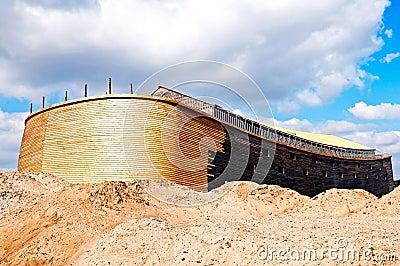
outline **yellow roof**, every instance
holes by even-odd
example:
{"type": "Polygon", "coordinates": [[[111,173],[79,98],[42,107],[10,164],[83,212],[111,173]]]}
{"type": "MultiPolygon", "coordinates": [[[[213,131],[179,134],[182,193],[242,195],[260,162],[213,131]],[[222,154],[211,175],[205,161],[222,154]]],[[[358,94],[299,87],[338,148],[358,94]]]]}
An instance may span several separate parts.
{"type": "Polygon", "coordinates": [[[369,150],[373,150],[372,148],[344,139],[333,135],[325,134],[321,134],[305,132],[289,129],[284,128],[276,126],[272,126],[274,129],[282,131],[288,133],[293,134],[299,137],[312,141],[328,145],[340,147],[344,148],[357,149],[369,150]]]}

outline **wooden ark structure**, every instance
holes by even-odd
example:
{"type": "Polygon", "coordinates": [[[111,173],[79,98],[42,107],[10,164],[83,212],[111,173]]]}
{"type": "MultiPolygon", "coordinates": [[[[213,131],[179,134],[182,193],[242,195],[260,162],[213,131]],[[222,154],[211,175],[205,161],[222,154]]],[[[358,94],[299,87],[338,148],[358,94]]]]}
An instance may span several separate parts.
{"type": "Polygon", "coordinates": [[[274,184],[293,189],[302,194],[312,196],[331,188],[355,188],[364,189],[378,196],[389,193],[394,187],[391,156],[379,154],[376,150],[333,136],[302,132],[265,125],[230,112],[222,108],[179,93],[172,90],[160,87],[152,95],[112,94],[70,100],[40,109],[27,117],[19,156],[18,169],[22,171],[53,173],[71,182],[97,182],[114,180],[129,181],[136,179],[167,179],[179,184],[191,187],[200,191],[208,191],[228,181],[237,180],[251,180],[259,183],[274,184]]]}

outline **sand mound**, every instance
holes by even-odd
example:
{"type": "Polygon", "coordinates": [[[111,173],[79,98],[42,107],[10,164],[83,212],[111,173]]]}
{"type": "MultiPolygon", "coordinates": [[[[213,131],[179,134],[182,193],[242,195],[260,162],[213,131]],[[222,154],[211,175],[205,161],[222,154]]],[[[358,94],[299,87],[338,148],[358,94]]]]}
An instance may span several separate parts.
{"type": "Polygon", "coordinates": [[[0,180],[1,186],[7,186],[22,189],[30,192],[39,193],[45,193],[51,191],[57,191],[61,190],[65,186],[69,184],[69,183],[58,177],[54,175],[47,173],[36,173],[14,172],[7,172],[3,173],[0,173],[0,180]]]}
{"type": "Polygon", "coordinates": [[[115,182],[105,182],[105,183],[90,185],[86,185],[89,190],[89,194],[88,199],[91,204],[97,209],[106,208],[114,209],[118,209],[120,205],[127,204],[142,204],[149,205],[149,202],[144,198],[142,189],[137,183],[115,182]]]}
{"type": "Polygon", "coordinates": [[[192,206],[201,205],[208,202],[211,202],[221,197],[232,188],[233,184],[231,183],[227,183],[220,187],[212,190],[208,192],[201,192],[194,189],[191,189],[185,186],[178,185],[168,180],[163,179],[159,180],[138,180],[137,182],[143,190],[148,194],[152,195],[156,199],[163,202],[172,204],[180,206],[192,206]]]}
{"type": "Polygon", "coordinates": [[[399,237],[395,228],[384,228],[389,224],[381,220],[356,220],[348,218],[330,219],[288,219],[276,218],[254,219],[250,217],[242,217],[234,220],[219,219],[215,221],[182,227],[174,226],[164,219],[156,218],[135,219],[124,222],[102,235],[75,260],[75,265],[283,265],[398,265],[387,262],[372,261],[369,257],[354,261],[348,261],[321,259],[321,251],[338,247],[338,239],[345,239],[350,247],[359,250],[372,250],[377,254],[398,254],[399,250],[398,243],[399,237]],[[317,261],[300,261],[278,259],[276,254],[271,260],[272,249],[295,250],[317,250],[317,261]],[[266,247],[270,250],[268,258],[260,256],[260,247],[266,247]]]}
{"type": "Polygon", "coordinates": [[[253,182],[238,181],[225,184],[219,188],[226,193],[221,196],[221,197],[204,205],[197,207],[201,214],[207,219],[205,220],[220,219],[234,220],[243,217],[276,217],[282,215],[299,205],[304,204],[309,198],[301,195],[294,191],[289,189],[282,188],[278,186],[270,185],[259,185],[253,182]]]}
{"type": "Polygon", "coordinates": [[[265,216],[267,215],[278,216],[293,209],[298,206],[303,206],[309,199],[309,197],[301,195],[295,191],[274,185],[260,185],[250,182],[238,182],[232,190],[227,196],[235,197],[241,200],[244,208],[248,209],[252,214],[259,216],[265,216]]]}
{"type": "Polygon", "coordinates": [[[229,224],[218,222],[184,228],[174,226],[162,219],[153,218],[151,219],[131,220],[117,226],[110,232],[98,238],[95,244],[89,249],[76,261],[76,265],[191,265],[251,265],[256,261],[257,255],[253,253],[257,248],[255,241],[261,242],[262,237],[257,234],[258,230],[249,231],[249,225],[229,224]],[[242,237],[247,234],[247,238],[242,237]]]}
{"type": "MultiPolygon", "coordinates": [[[[41,189],[35,178],[31,180],[34,185],[29,186],[29,180],[36,174],[27,174],[18,184],[28,183],[20,200],[15,202],[16,207],[8,213],[1,219],[0,229],[0,238],[2,243],[0,249],[0,260],[8,265],[35,264],[51,264],[64,265],[80,252],[83,246],[93,241],[94,237],[128,219],[143,217],[157,216],[149,202],[140,196],[140,191],[135,183],[108,182],[99,184],[83,184],[71,185],[60,181],[61,187],[47,181],[45,176],[41,189]],[[33,200],[31,195],[49,189],[49,190],[33,200]],[[50,187],[54,188],[53,192],[50,187]]],[[[55,184],[59,181],[55,178],[55,184]]]]}
{"type": "Polygon", "coordinates": [[[358,212],[367,205],[377,200],[377,197],[376,197],[370,193],[363,190],[330,189],[330,190],[323,192],[316,196],[312,198],[302,206],[297,207],[299,208],[294,209],[291,215],[298,217],[310,218],[333,217],[344,217],[358,212]]]}
{"type": "Polygon", "coordinates": [[[46,196],[50,193],[57,192],[63,189],[68,183],[61,179],[53,175],[45,173],[33,173],[11,172],[0,173],[0,218],[4,215],[30,202],[34,202],[39,198],[46,196]]]}
{"type": "Polygon", "coordinates": [[[384,196],[378,200],[371,202],[361,210],[361,213],[376,216],[382,216],[380,215],[389,216],[394,216],[400,214],[400,187],[398,187],[390,193],[384,196]]]}
{"type": "MultiPolygon", "coordinates": [[[[183,207],[164,203],[151,196],[136,182],[108,182],[96,184],[69,184],[52,175],[28,173],[2,173],[0,177],[0,202],[3,216],[0,220],[0,262],[5,265],[64,265],[76,262],[81,265],[134,264],[196,264],[205,265],[218,264],[253,265],[258,263],[257,254],[260,245],[267,244],[275,248],[299,247],[316,248],[334,245],[337,237],[346,236],[353,243],[383,251],[396,251],[400,238],[398,231],[400,188],[379,199],[362,190],[344,190],[332,189],[311,199],[294,191],[276,186],[259,185],[249,182],[237,182],[226,184],[217,190],[206,193],[196,192],[186,188],[172,187],[173,191],[168,193],[171,183],[159,188],[154,183],[149,185],[153,191],[168,192],[167,199],[178,197],[181,202],[195,200],[214,199],[207,204],[183,207]],[[371,211],[391,216],[361,214],[371,211]]],[[[278,266],[283,261],[274,261],[278,266]]]]}

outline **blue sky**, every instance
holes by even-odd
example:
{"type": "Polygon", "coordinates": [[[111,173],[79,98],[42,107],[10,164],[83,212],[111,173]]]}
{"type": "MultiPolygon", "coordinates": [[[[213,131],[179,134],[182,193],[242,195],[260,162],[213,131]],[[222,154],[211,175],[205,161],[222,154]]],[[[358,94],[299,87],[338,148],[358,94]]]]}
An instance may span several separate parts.
{"type": "Polygon", "coordinates": [[[207,59],[229,64],[243,71],[256,81],[270,102],[277,124],[296,129],[337,135],[392,154],[396,174],[400,174],[400,98],[399,94],[400,76],[400,2],[386,0],[268,1],[255,0],[242,3],[235,1],[127,1],[94,0],[78,1],[21,0],[17,1],[1,1],[0,6],[0,134],[3,141],[0,147],[0,169],[16,169],[24,118],[31,102],[38,108],[42,95],[46,95],[48,105],[63,100],[64,91],[68,89],[71,99],[82,96],[84,83],[89,83],[89,93],[93,95],[105,92],[108,76],[113,78],[114,92],[127,92],[130,82],[136,87],[153,73],[169,65],[189,60],[207,59]]]}

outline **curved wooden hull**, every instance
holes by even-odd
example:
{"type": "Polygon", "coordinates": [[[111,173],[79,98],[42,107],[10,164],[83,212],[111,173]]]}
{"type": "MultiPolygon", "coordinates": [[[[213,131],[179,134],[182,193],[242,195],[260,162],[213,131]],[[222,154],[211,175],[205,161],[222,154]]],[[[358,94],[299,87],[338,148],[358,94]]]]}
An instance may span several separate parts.
{"type": "Polygon", "coordinates": [[[379,196],[393,190],[393,175],[390,157],[364,160],[350,160],[315,154],[280,143],[274,143],[196,110],[180,105],[175,100],[151,96],[131,95],[109,95],[98,97],[90,97],[62,103],[48,107],[34,113],[27,118],[19,157],[18,170],[23,171],[53,173],[71,182],[97,182],[113,180],[127,181],[135,178],[146,179],[156,179],[165,178],[176,183],[192,187],[197,190],[206,191],[232,180],[252,180],[260,183],[275,184],[294,189],[303,194],[312,196],[332,187],[345,188],[363,188],[379,196]],[[241,159],[232,160],[231,148],[234,146],[241,159]],[[222,176],[228,167],[228,163],[232,166],[229,175],[222,176]],[[266,154],[265,148],[276,154],[270,158],[266,154]],[[260,167],[262,159],[267,163],[260,167]],[[268,145],[262,146],[261,141],[265,141],[268,145]]]}
{"type": "Polygon", "coordinates": [[[215,144],[216,151],[222,151],[221,143],[225,140],[225,133],[221,125],[217,122],[205,117],[197,117],[193,111],[181,107],[175,108],[176,102],[160,100],[156,97],[146,96],[121,95],[115,96],[109,96],[90,98],[58,104],[57,106],[44,109],[27,118],[20,153],[18,167],[19,171],[44,172],[49,172],[57,175],[71,182],[98,182],[110,180],[126,181],[135,178],[165,178],[180,184],[195,187],[200,190],[207,190],[207,171],[208,157],[203,156],[200,168],[187,170],[175,162],[178,166],[173,164],[167,155],[174,153],[177,147],[169,145],[167,133],[174,134],[179,130],[179,142],[183,155],[190,157],[200,157],[199,140],[205,137],[212,138],[215,144]],[[174,121],[168,122],[169,128],[165,128],[165,121],[172,110],[174,110],[174,121]],[[178,121],[188,121],[184,126],[178,121]],[[167,136],[162,137],[161,132],[166,132],[167,136]],[[128,111],[130,116],[125,117],[128,111]]]}

